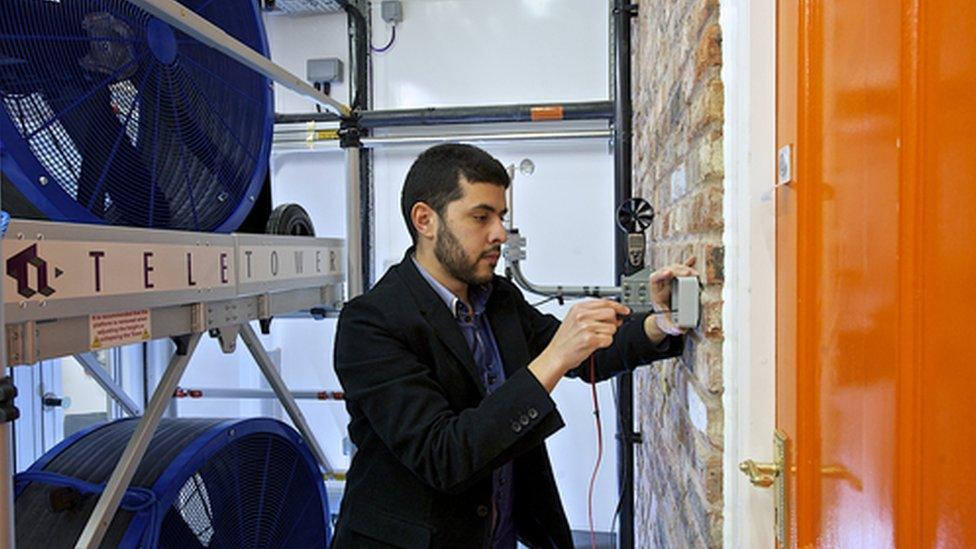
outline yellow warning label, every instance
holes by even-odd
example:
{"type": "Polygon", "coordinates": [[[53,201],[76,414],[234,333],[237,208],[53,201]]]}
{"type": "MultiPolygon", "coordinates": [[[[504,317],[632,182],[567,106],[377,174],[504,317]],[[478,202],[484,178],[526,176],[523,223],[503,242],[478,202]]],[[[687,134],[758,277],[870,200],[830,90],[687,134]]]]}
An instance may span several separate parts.
{"type": "Polygon", "coordinates": [[[89,315],[89,321],[90,337],[92,350],[140,342],[151,339],[151,323],[150,312],[147,308],[141,310],[89,315]]]}

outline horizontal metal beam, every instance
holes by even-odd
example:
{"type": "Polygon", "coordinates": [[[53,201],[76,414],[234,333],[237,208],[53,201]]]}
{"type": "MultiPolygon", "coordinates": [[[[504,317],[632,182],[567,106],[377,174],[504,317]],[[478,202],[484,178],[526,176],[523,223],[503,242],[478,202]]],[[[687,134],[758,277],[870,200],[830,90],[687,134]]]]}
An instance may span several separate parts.
{"type": "MultiPolygon", "coordinates": [[[[594,102],[494,105],[490,106],[440,107],[409,109],[364,111],[358,113],[360,125],[365,128],[467,124],[587,120],[613,120],[613,103],[608,101],[596,101],[594,102]]],[[[334,122],[341,118],[329,113],[303,113],[301,114],[277,114],[275,118],[276,123],[334,122]]]]}
{"type": "MultiPolygon", "coordinates": [[[[595,130],[528,132],[498,133],[470,134],[412,135],[366,138],[360,139],[364,148],[378,148],[392,146],[420,146],[451,142],[479,143],[502,142],[592,139],[610,139],[611,131],[607,129],[595,130]]],[[[314,133],[305,138],[293,138],[275,137],[274,146],[276,150],[292,148],[301,149],[321,149],[332,144],[338,149],[338,141],[330,136],[321,140],[314,133]]]]}
{"type": "MultiPolygon", "coordinates": [[[[264,295],[249,296],[205,303],[193,303],[162,305],[150,309],[150,331],[152,339],[157,339],[207,331],[238,323],[269,318],[314,308],[337,308],[341,303],[339,284],[332,284],[326,286],[286,290],[264,295]]],[[[89,336],[91,320],[89,315],[78,314],[54,320],[34,321],[6,324],[6,335],[8,346],[8,365],[32,364],[42,360],[90,351],[91,342],[89,336]]]]}
{"type": "Polygon", "coordinates": [[[505,105],[474,107],[455,107],[368,111],[360,113],[360,124],[365,128],[459,124],[574,120],[613,119],[612,102],[601,102],[505,105]]]}
{"type": "Polygon", "coordinates": [[[433,136],[403,136],[368,138],[362,138],[363,147],[375,147],[405,145],[429,145],[438,143],[459,141],[468,142],[500,142],[556,140],[595,139],[601,138],[608,139],[611,134],[610,130],[583,130],[579,131],[547,132],[530,132],[487,134],[460,134],[433,136]]]}
{"type": "Polygon", "coordinates": [[[311,86],[302,79],[271,61],[175,0],[128,0],[128,1],[168,24],[177,28],[207,45],[222,52],[246,66],[296,92],[333,110],[338,114],[348,116],[351,112],[350,107],[339,102],[311,86]]]}
{"type": "MultiPolygon", "coordinates": [[[[179,387],[174,394],[174,398],[221,398],[244,399],[276,399],[277,395],[274,391],[266,389],[230,388],[187,388],[179,387]]],[[[344,400],[344,393],[340,391],[292,390],[288,391],[295,400],[344,400]]]]}

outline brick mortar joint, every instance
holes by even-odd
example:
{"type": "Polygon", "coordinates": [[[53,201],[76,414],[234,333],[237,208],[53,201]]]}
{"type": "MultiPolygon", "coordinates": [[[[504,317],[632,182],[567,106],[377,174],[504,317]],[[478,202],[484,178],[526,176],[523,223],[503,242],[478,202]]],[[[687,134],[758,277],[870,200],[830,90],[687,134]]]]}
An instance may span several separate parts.
{"type": "Polygon", "coordinates": [[[713,141],[724,144],[725,135],[724,134],[724,115],[721,119],[715,120],[703,125],[695,131],[688,134],[686,141],[690,146],[699,143],[707,138],[709,134],[718,131],[720,135],[715,139],[713,141]]]}

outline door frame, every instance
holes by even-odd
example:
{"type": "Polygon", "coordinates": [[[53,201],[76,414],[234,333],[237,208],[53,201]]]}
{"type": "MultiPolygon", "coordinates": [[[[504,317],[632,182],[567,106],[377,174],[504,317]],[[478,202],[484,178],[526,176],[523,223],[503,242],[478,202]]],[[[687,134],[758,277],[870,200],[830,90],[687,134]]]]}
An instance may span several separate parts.
{"type": "Polygon", "coordinates": [[[720,5],[720,24],[723,35],[722,80],[724,84],[724,221],[725,273],[723,319],[725,338],[723,348],[724,418],[723,545],[727,547],[775,547],[773,490],[753,487],[737,467],[742,460],[773,462],[773,433],[775,429],[776,362],[775,358],[776,270],[776,216],[774,191],[776,119],[776,0],[728,0],[720,5]]]}

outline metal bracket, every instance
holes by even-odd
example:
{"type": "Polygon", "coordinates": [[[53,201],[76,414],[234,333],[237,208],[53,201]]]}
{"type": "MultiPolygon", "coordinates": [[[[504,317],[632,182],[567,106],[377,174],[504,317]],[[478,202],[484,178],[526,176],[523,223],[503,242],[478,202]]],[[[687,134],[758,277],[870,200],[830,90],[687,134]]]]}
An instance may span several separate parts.
{"type": "Polygon", "coordinates": [[[236,342],[240,329],[240,325],[229,325],[216,329],[218,339],[223,353],[230,354],[236,350],[236,342]]]}
{"type": "Polygon", "coordinates": [[[271,295],[266,293],[258,296],[257,309],[257,317],[260,319],[267,319],[271,317],[271,295]]]}
{"type": "Polygon", "coordinates": [[[363,130],[359,122],[358,115],[353,114],[342,119],[338,132],[339,142],[340,148],[344,149],[351,148],[362,148],[362,143],[361,138],[363,135],[363,130]]]}
{"type": "Polygon", "coordinates": [[[37,333],[36,326],[34,321],[27,321],[20,323],[7,325],[6,341],[10,364],[33,364],[39,361],[37,359],[38,354],[36,346],[36,337],[37,333]]]}
{"type": "Polygon", "coordinates": [[[239,324],[244,321],[255,316],[254,303],[247,300],[232,300],[234,301],[212,303],[207,305],[207,313],[205,321],[205,327],[210,328],[216,327],[218,328],[226,326],[239,324]]]}
{"type": "Polygon", "coordinates": [[[527,256],[524,248],[526,244],[526,238],[520,235],[517,229],[513,229],[508,233],[508,238],[503,248],[503,256],[506,261],[510,263],[525,260],[527,256]]]}
{"type": "Polygon", "coordinates": [[[191,335],[188,334],[186,335],[175,336],[171,338],[176,347],[175,354],[179,356],[186,356],[189,351],[189,344],[191,340],[191,335]]]}
{"type": "Polygon", "coordinates": [[[631,17],[636,17],[639,12],[639,4],[633,3],[630,4],[626,4],[622,6],[613,8],[613,14],[618,14],[622,12],[631,17]]]}
{"type": "Polygon", "coordinates": [[[207,330],[206,321],[206,307],[204,303],[193,303],[191,306],[191,333],[200,333],[207,330]]]}
{"type": "Polygon", "coordinates": [[[632,432],[630,433],[618,433],[614,436],[618,441],[622,441],[626,444],[630,444],[635,445],[643,443],[643,437],[641,432],[632,432]]]}

